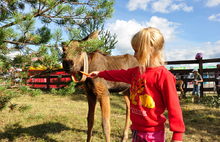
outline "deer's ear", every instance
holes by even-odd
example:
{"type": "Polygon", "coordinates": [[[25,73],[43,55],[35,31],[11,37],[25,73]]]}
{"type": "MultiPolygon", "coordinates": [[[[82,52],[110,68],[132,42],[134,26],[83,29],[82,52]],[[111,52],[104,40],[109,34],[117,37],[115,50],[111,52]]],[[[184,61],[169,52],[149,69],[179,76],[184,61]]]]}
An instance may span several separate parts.
{"type": "Polygon", "coordinates": [[[82,41],[91,40],[89,39],[94,39],[98,38],[99,32],[98,30],[97,30],[93,32],[88,35],[88,36],[81,40],[82,41]]]}
{"type": "Polygon", "coordinates": [[[98,30],[97,30],[93,32],[89,35],[88,40],[90,39],[94,39],[98,38],[99,32],[98,30]]]}

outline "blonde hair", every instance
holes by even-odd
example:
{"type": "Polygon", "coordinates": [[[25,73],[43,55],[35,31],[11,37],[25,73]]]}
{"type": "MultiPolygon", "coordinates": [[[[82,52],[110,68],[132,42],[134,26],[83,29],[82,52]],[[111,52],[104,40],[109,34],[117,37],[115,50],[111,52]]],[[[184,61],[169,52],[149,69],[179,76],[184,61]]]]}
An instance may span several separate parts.
{"type": "Polygon", "coordinates": [[[131,43],[132,47],[138,51],[138,54],[137,54],[139,61],[139,66],[141,73],[145,72],[145,68],[148,67],[155,67],[159,66],[164,65],[163,51],[164,41],[163,35],[162,35],[158,29],[151,27],[147,28],[145,28],[140,31],[134,35],[131,41],[131,43]]]}

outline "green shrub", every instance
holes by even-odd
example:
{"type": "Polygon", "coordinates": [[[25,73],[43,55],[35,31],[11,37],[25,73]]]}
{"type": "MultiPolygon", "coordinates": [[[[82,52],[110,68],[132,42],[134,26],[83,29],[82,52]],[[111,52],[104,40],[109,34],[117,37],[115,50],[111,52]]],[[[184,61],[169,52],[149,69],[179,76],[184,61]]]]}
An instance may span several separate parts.
{"type": "Polygon", "coordinates": [[[38,95],[41,95],[42,93],[43,92],[39,89],[35,89],[30,92],[30,96],[34,97],[38,95]]]}
{"type": "Polygon", "coordinates": [[[76,83],[75,82],[71,82],[69,85],[61,89],[57,90],[55,88],[51,89],[51,93],[55,95],[62,95],[63,96],[68,95],[72,95],[75,91],[75,87],[76,83]]]}
{"type": "Polygon", "coordinates": [[[205,96],[201,99],[203,100],[203,104],[210,107],[220,108],[220,97],[218,96],[205,96]]]}
{"type": "Polygon", "coordinates": [[[23,94],[27,94],[30,90],[30,87],[26,86],[21,86],[20,89],[23,94]]]}
{"type": "Polygon", "coordinates": [[[24,112],[31,109],[33,107],[30,105],[22,105],[19,107],[19,111],[24,112]]]}
{"type": "Polygon", "coordinates": [[[17,92],[16,91],[7,89],[5,86],[1,86],[0,89],[0,111],[4,109],[9,101],[11,104],[9,107],[13,110],[14,109],[16,105],[11,103],[10,100],[15,97],[17,97],[21,94],[17,92]]]}

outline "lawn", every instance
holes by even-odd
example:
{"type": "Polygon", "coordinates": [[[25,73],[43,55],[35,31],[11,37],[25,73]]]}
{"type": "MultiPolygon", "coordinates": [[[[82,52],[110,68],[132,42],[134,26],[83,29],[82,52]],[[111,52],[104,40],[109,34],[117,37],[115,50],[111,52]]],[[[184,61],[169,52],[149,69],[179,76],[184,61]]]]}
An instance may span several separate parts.
{"type": "MultiPolygon", "coordinates": [[[[0,142],[14,141],[19,142],[35,141],[40,142],[48,141],[55,142],[85,142],[87,133],[87,116],[88,106],[86,96],[83,91],[78,91],[72,95],[65,96],[53,95],[48,92],[34,97],[27,95],[23,95],[17,98],[14,98],[10,101],[18,106],[12,111],[8,106],[0,112],[0,142]]],[[[196,103],[191,103],[190,95],[188,98],[180,101],[183,113],[184,120],[186,127],[186,131],[183,136],[183,142],[220,142],[220,108],[212,108],[196,103]]],[[[125,104],[123,98],[120,94],[111,94],[110,98],[111,106],[111,142],[119,142],[123,134],[125,115],[125,104]]],[[[92,142],[104,142],[105,140],[101,125],[101,114],[100,107],[98,104],[95,117],[95,121],[92,138],[92,142]]],[[[169,131],[169,125],[167,120],[166,125],[166,142],[170,142],[173,133],[169,131]]],[[[129,131],[129,140],[130,142],[131,131],[129,131]]],[[[167,112],[165,112],[165,116],[167,116],[167,112]]]]}

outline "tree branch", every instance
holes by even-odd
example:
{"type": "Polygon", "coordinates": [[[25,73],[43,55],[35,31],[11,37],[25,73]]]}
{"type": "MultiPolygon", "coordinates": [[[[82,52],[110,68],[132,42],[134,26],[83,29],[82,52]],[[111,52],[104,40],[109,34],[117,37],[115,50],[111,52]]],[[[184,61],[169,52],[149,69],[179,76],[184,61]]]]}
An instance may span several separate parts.
{"type": "MultiPolygon", "coordinates": [[[[14,44],[22,45],[29,50],[35,51],[25,46],[26,44],[30,45],[34,45],[39,46],[43,44],[39,44],[29,43],[28,42],[24,43],[15,41],[12,41],[4,40],[4,42],[14,44]]],[[[54,45],[45,45],[48,47],[57,47],[54,45]]],[[[61,46],[61,45],[60,44],[60,46],[61,46]]]]}
{"type": "MultiPolygon", "coordinates": [[[[54,6],[53,4],[53,7],[50,7],[42,11],[37,11],[39,12],[34,15],[34,17],[42,16],[41,15],[41,14],[46,12],[59,4],[63,2],[63,0],[59,1],[61,2],[57,2],[54,6]]],[[[11,23],[5,25],[1,27],[0,26],[1,29],[15,25],[15,22],[11,22],[11,23]]],[[[22,21],[25,21],[26,19],[26,17],[24,17],[23,16],[22,21]]]]}
{"type": "MultiPolygon", "coordinates": [[[[50,16],[42,14],[41,16],[48,18],[61,18],[59,19],[63,18],[66,19],[64,18],[72,19],[81,20],[85,20],[98,19],[98,18],[93,18],[91,15],[91,17],[77,18],[79,17],[69,16],[65,16],[61,17],[57,16],[50,16]]],[[[99,19],[101,17],[107,16],[105,15],[101,15],[103,16],[99,16],[99,19]]]]}
{"type": "Polygon", "coordinates": [[[74,4],[77,5],[77,4],[80,5],[91,5],[89,3],[90,1],[86,3],[75,2],[71,2],[64,0],[63,1],[63,2],[68,3],[74,4]]]}
{"type": "Polygon", "coordinates": [[[3,41],[9,43],[13,44],[26,45],[26,44],[31,45],[40,45],[42,44],[37,44],[25,42],[25,43],[20,42],[16,41],[11,41],[5,40],[3,41]]]}
{"type": "MultiPolygon", "coordinates": [[[[42,13],[44,13],[51,9],[55,7],[59,4],[63,2],[77,5],[87,5],[91,6],[91,4],[89,0],[87,3],[74,2],[70,2],[65,0],[60,0],[60,1],[53,5],[53,6],[46,9],[42,11],[43,7],[44,9],[45,4],[42,8],[42,9],[40,9],[41,3],[41,2],[40,0],[38,12],[35,14],[34,13],[34,17],[45,16],[43,17],[52,18],[67,18],[82,19],[95,19],[93,18],[77,18],[73,16],[66,16],[62,17],[54,16],[46,16],[42,13]]],[[[1,27],[0,28],[1,29],[15,25],[15,22],[11,22],[11,23],[5,25],[1,27]]],[[[25,21],[26,19],[26,17],[24,17],[23,16],[22,21],[25,21]]],[[[101,16],[103,17],[106,15],[101,16]]]]}

